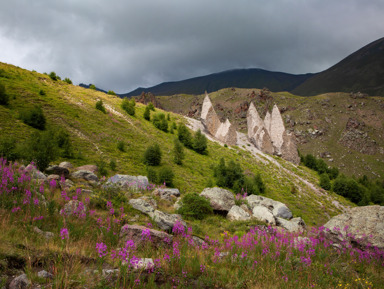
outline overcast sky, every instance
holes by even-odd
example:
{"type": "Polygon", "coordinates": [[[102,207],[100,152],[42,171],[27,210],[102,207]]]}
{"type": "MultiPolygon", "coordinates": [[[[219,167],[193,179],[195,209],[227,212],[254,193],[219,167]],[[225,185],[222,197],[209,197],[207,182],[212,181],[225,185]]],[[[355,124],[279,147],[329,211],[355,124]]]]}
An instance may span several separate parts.
{"type": "Polygon", "coordinates": [[[255,68],[292,73],[318,72],[326,69],[361,47],[384,36],[384,0],[189,0],[26,0],[0,0],[0,61],[41,72],[55,71],[61,78],[70,77],[74,83],[92,83],[103,89],[111,89],[119,93],[127,92],[139,87],[153,86],[162,82],[180,80],[235,68],[255,68]]]}

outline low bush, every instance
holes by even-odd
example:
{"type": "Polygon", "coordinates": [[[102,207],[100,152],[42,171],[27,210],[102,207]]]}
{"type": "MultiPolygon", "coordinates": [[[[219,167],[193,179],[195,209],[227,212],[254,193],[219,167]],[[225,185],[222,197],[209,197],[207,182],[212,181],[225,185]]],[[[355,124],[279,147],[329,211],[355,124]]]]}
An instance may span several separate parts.
{"type": "Polygon", "coordinates": [[[9,101],[9,98],[6,93],[5,87],[4,85],[0,83],[0,105],[7,105],[9,101]]]}
{"type": "Polygon", "coordinates": [[[121,151],[121,152],[125,152],[125,143],[122,141],[118,141],[117,145],[117,149],[121,151]]]}
{"type": "Polygon", "coordinates": [[[185,147],[193,149],[193,145],[192,136],[190,130],[182,123],[180,123],[178,127],[178,139],[179,139],[181,143],[183,143],[185,147]]]}
{"type": "Polygon", "coordinates": [[[49,75],[49,76],[53,81],[57,81],[58,79],[58,77],[55,72],[52,71],[49,75]]]}
{"type": "Polygon", "coordinates": [[[107,94],[110,95],[116,95],[116,94],[113,90],[109,90],[107,94]]]}
{"type": "Polygon", "coordinates": [[[100,100],[96,102],[96,107],[95,105],[96,109],[97,109],[104,113],[105,115],[106,111],[106,110],[103,104],[103,102],[104,101],[100,100]]]}
{"type": "Polygon", "coordinates": [[[158,172],[158,183],[163,184],[168,187],[173,187],[173,185],[174,173],[171,168],[166,166],[167,167],[161,167],[158,172]]]}
{"type": "Polygon", "coordinates": [[[158,113],[154,115],[152,121],[154,126],[160,130],[165,131],[163,132],[168,132],[168,122],[164,114],[165,113],[158,113]]]}
{"type": "Polygon", "coordinates": [[[128,98],[124,98],[121,104],[121,108],[129,114],[129,115],[134,116],[135,114],[135,105],[136,105],[134,97],[129,100],[128,98]]]}
{"type": "Polygon", "coordinates": [[[150,121],[150,109],[147,105],[143,114],[144,119],[150,121]]]}
{"type": "Polygon", "coordinates": [[[64,80],[64,82],[66,82],[68,84],[72,84],[71,78],[70,80],[67,76],[64,80]]]}
{"type": "Polygon", "coordinates": [[[162,156],[162,153],[159,145],[158,144],[154,144],[154,145],[149,146],[146,150],[144,154],[144,163],[151,166],[156,166],[160,165],[162,156]]]}
{"type": "Polygon", "coordinates": [[[44,130],[46,125],[46,119],[42,110],[40,106],[35,106],[32,108],[27,108],[23,110],[20,114],[20,117],[23,122],[28,125],[35,128],[40,130],[44,130]]]}
{"type": "Polygon", "coordinates": [[[185,219],[196,219],[201,220],[205,218],[207,216],[213,213],[213,210],[211,206],[209,201],[205,198],[201,196],[200,196],[196,193],[190,193],[185,195],[182,199],[182,206],[178,209],[178,213],[182,215],[185,219]]]}

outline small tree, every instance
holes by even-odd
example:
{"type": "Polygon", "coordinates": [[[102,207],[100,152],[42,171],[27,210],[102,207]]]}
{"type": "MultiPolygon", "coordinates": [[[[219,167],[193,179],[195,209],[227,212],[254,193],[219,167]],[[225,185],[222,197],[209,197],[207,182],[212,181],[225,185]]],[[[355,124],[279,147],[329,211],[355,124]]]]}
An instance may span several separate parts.
{"type": "Polygon", "coordinates": [[[89,89],[96,90],[96,86],[94,84],[90,84],[89,87],[89,89]]]}
{"type": "Polygon", "coordinates": [[[122,141],[118,141],[117,145],[117,149],[121,151],[121,152],[125,152],[125,143],[122,141]]]}
{"type": "Polygon", "coordinates": [[[154,166],[158,166],[161,162],[162,155],[160,147],[157,143],[148,147],[144,154],[144,163],[148,165],[154,166]]]}
{"type": "Polygon", "coordinates": [[[178,138],[182,144],[183,143],[187,148],[192,148],[193,144],[191,134],[188,128],[182,123],[180,123],[178,129],[178,138]]]}
{"type": "Polygon", "coordinates": [[[205,135],[201,133],[201,132],[200,128],[195,134],[193,141],[193,148],[197,153],[202,154],[206,154],[207,146],[207,139],[205,135]]]}
{"type": "Polygon", "coordinates": [[[64,82],[66,82],[68,84],[72,84],[71,78],[70,80],[67,76],[64,80],[64,82]]]}
{"type": "Polygon", "coordinates": [[[143,115],[144,119],[150,121],[150,109],[147,105],[146,107],[143,115]]]}
{"type": "Polygon", "coordinates": [[[183,160],[185,156],[184,152],[184,148],[181,142],[176,138],[174,140],[174,146],[173,150],[174,156],[174,162],[179,165],[182,165],[183,160]]]}
{"type": "Polygon", "coordinates": [[[53,81],[57,81],[58,77],[55,72],[52,71],[49,75],[49,76],[53,81]]]}
{"type": "Polygon", "coordinates": [[[0,105],[7,105],[9,101],[9,98],[6,93],[5,87],[4,85],[0,83],[0,105]]]}
{"type": "Polygon", "coordinates": [[[168,122],[165,117],[164,113],[156,113],[154,116],[152,121],[155,127],[165,132],[168,132],[168,122]]]}
{"type": "Polygon", "coordinates": [[[152,102],[150,102],[146,105],[148,106],[150,110],[155,111],[155,107],[152,102]]]}
{"type": "Polygon", "coordinates": [[[109,90],[107,94],[110,95],[116,95],[116,94],[113,90],[109,90]]]}
{"type": "Polygon", "coordinates": [[[324,173],[320,175],[320,187],[326,190],[330,190],[331,188],[331,184],[330,179],[327,173],[324,173]]]}
{"type": "Polygon", "coordinates": [[[129,115],[134,116],[135,114],[135,101],[133,97],[130,101],[128,98],[124,98],[121,104],[121,108],[126,111],[129,115]]]}
{"type": "Polygon", "coordinates": [[[100,100],[96,102],[96,109],[97,109],[104,113],[105,115],[106,111],[106,110],[103,104],[103,102],[104,101],[100,100]]]}
{"type": "Polygon", "coordinates": [[[172,187],[173,185],[174,174],[171,168],[169,167],[161,167],[158,173],[158,182],[162,184],[164,184],[169,187],[172,187]]]}
{"type": "Polygon", "coordinates": [[[40,106],[35,106],[35,107],[28,109],[23,110],[20,115],[21,120],[26,124],[40,130],[44,130],[45,128],[46,123],[46,119],[42,110],[40,106]]]}
{"type": "Polygon", "coordinates": [[[213,210],[211,206],[209,201],[205,198],[201,196],[200,196],[196,193],[190,193],[185,195],[182,199],[182,205],[178,211],[184,218],[189,219],[196,219],[201,220],[205,218],[207,216],[213,213],[213,210]]]}

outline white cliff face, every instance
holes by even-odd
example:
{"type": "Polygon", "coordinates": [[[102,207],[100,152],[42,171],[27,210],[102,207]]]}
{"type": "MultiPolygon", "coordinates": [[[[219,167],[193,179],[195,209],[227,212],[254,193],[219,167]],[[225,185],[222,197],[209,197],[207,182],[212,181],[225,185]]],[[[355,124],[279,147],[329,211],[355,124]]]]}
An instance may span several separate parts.
{"type": "Polygon", "coordinates": [[[257,131],[263,127],[264,127],[264,124],[257,111],[253,103],[251,102],[249,109],[247,113],[247,119],[248,133],[248,137],[251,138],[257,133],[257,131]]]}
{"type": "Polygon", "coordinates": [[[206,96],[205,96],[202,108],[201,115],[201,119],[202,119],[206,120],[207,118],[208,113],[211,108],[213,108],[213,106],[207,93],[206,96]]]}
{"type": "Polygon", "coordinates": [[[279,110],[277,106],[275,105],[274,105],[271,116],[270,131],[270,135],[273,145],[275,148],[275,153],[279,155],[281,154],[281,148],[283,144],[284,140],[283,139],[283,134],[285,131],[284,123],[279,110]]]}
{"type": "Polygon", "coordinates": [[[270,135],[271,121],[271,115],[267,110],[267,112],[264,119],[264,123],[265,127],[270,135]]]}

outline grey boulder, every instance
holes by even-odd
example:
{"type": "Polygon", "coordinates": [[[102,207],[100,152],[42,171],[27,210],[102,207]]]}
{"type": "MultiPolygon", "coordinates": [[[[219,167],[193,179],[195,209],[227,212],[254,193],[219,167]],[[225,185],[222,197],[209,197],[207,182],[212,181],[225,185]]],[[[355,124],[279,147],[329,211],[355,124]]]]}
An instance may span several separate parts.
{"type": "Polygon", "coordinates": [[[291,219],[292,217],[292,213],[289,209],[285,204],[265,197],[256,195],[251,195],[246,198],[246,199],[248,203],[251,207],[252,209],[256,206],[258,205],[263,206],[269,209],[275,217],[278,217],[286,219],[291,219]]]}
{"type": "Polygon", "coordinates": [[[159,227],[163,230],[168,231],[172,230],[172,229],[177,221],[180,221],[183,225],[185,227],[187,226],[185,222],[182,219],[181,215],[177,214],[170,214],[157,210],[155,210],[153,214],[153,219],[159,227]]]}
{"type": "Polygon", "coordinates": [[[255,205],[257,206],[254,206],[252,211],[253,215],[253,217],[257,219],[258,220],[266,222],[270,225],[276,225],[275,217],[274,216],[269,209],[265,207],[260,205],[255,205]]]}
{"type": "Polygon", "coordinates": [[[247,212],[242,208],[236,205],[230,209],[230,210],[227,215],[227,219],[228,219],[231,221],[247,220],[251,219],[251,217],[249,213],[247,212]]]}
{"type": "Polygon", "coordinates": [[[137,176],[125,175],[117,174],[112,177],[108,179],[106,183],[105,182],[104,187],[108,188],[111,187],[118,187],[127,189],[129,188],[135,190],[145,190],[148,188],[149,184],[148,178],[145,176],[137,176]]]}
{"type": "Polygon", "coordinates": [[[200,195],[208,199],[213,209],[214,210],[219,212],[228,213],[230,210],[235,204],[235,202],[233,194],[229,191],[221,188],[215,187],[213,188],[205,188],[200,195]]]}
{"type": "Polygon", "coordinates": [[[178,189],[174,188],[168,188],[160,189],[162,188],[158,188],[154,190],[152,194],[155,196],[159,196],[162,199],[166,200],[171,201],[177,198],[178,197],[180,197],[180,193],[178,189]]]}
{"type": "Polygon", "coordinates": [[[79,170],[74,172],[70,175],[72,179],[83,179],[92,182],[98,182],[99,180],[97,176],[91,171],[87,170],[79,170]]]}

